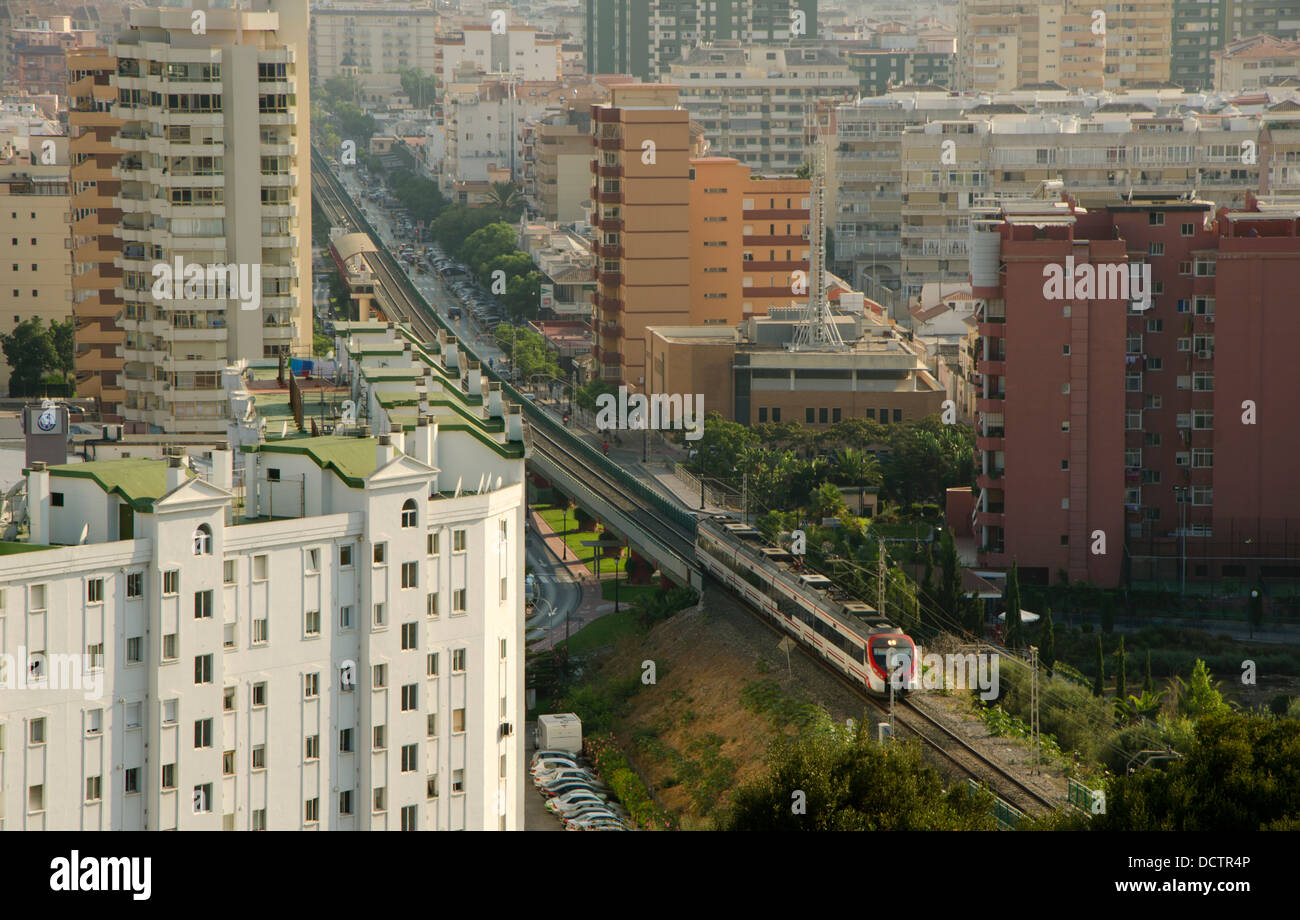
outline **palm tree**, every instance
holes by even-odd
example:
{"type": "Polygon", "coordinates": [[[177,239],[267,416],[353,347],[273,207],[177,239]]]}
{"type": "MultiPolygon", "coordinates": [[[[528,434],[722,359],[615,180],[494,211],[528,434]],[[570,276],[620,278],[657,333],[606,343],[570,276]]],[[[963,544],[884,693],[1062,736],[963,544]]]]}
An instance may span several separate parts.
{"type": "Polygon", "coordinates": [[[880,476],[879,466],[874,456],[859,449],[845,448],[839,454],[835,461],[834,476],[841,484],[859,487],[859,510],[863,501],[863,488],[869,484],[878,484],[880,476]]]}
{"type": "Polygon", "coordinates": [[[488,195],[487,204],[502,211],[509,211],[518,205],[521,200],[518,186],[513,182],[494,182],[488,195]]]}

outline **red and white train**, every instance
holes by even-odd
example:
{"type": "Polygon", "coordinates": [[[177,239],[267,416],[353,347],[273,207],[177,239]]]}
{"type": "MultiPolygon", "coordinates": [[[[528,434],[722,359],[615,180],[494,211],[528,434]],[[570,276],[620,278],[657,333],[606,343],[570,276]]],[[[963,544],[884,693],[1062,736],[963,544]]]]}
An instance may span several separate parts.
{"type": "Polygon", "coordinates": [[[699,521],[696,544],[697,559],[708,572],[803,644],[874,695],[889,696],[892,672],[894,693],[903,694],[920,687],[916,648],[912,639],[866,604],[855,600],[844,601],[831,596],[832,582],[824,575],[801,572],[794,564],[794,557],[783,548],[766,545],[757,529],[725,516],[699,521]]]}

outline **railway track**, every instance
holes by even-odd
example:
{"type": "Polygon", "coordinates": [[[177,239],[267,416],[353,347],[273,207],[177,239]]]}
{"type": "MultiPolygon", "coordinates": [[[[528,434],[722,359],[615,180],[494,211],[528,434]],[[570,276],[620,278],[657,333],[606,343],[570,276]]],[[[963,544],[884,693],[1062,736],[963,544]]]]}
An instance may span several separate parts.
{"type": "MultiPolygon", "coordinates": [[[[1028,814],[1036,814],[1054,809],[1058,804],[1025,784],[1004,767],[986,756],[910,700],[895,700],[894,723],[920,739],[922,743],[959,769],[963,774],[987,785],[989,789],[1005,801],[1028,814]]],[[[850,690],[865,703],[883,716],[888,716],[888,707],[804,647],[800,646],[807,658],[850,690]]],[[[775,635],[785,639],[787,635],[741,597],[710,578],[714,587],[725,591],[738,601],[758,622],[775,635]]]]}
{"type": "MultiPolygon", "coordinates": [[[[603,495],[591,486],[582,485],[590,494],[612,504],[619,511],[672,553],[693,563],[695,557],[694,536],[655,510],[654,504],[620,485],[615,478],[603,474],[598,465],[546,430],[546,425],[529,425],[530,447],[544,454],[550,462],[567,472],[577,484],[591,483],[594,477],[601,483],[603,495]]],[[[1031,814],[1056,807],[1054,802],[1035,791],[911,701],[896,702],[894,721],[967,775],[982,782],[1007,802],[1031,814]]],[[[438,325],[429,318],[429,305],[411,295],[409,280],[380,240],[374,240],[378,248],[372,266],[395,315],[391,319],[408,323],[429,342],[437,338],[438,325]]],[[[313,171],[313,192],[319,194],[323,210],[338,224],[357,232],[366,232],[362,213],[339,191],[338,181],[322,162],[313,171]]],[[[887,714],[886,708],[816,656],[808,656],[881,714],[887,714]]],[[[729,591],[757,620],[774,633],[785,635],[741,598],[729,591]]],[[[460,346],[472,356],[477,357],[466,342],[460,346]]]]}

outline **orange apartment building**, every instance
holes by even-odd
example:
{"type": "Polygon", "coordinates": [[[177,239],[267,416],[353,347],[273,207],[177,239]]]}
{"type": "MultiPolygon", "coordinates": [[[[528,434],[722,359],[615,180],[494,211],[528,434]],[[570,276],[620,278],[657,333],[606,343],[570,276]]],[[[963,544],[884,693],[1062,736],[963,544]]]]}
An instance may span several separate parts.
{"type": "Polygon", "coordinates": [[[593,351],[598,378],[612,384],[644,387],[646,376],[646,325],[685,324],[690,322],[690,289],[689,162],[691,155],[691,130],[688,112],[678,103],[678,87],[670,84],[624,84],[611,87],[611,102],[592,106],[593,223],[596,229],[595,322],[593,351]]]}
{"type": "Polygon", "coordinates": [[[116,57],[103,48],[73,49],[67,53],[71,198],[73,245],[73,315],[75,326],[77,395],[97,398],[105,421],[122,421],[121,406],[125,399],[123,379],[125,332],[115,319],[125,308],[120,291],[123,271],[113,263],[122,252],[122,241],[116,235],[122,214],[113,201],[121,192],[121,180],[115,172],[123,151],[112,143],[123,122],[109,112],[118,95],[112,80],[117,71],[116,57]]]}

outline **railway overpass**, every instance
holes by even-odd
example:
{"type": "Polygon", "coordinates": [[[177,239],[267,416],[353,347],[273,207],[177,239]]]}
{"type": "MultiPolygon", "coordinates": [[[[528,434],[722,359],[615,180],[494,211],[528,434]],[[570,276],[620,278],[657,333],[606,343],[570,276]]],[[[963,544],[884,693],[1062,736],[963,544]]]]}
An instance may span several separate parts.
{"type": "MultiPolygon", "coordinates": [[[[695,559],[694,545],[697,522],[695,516],[636,478],[574,434],[521,394],[485,361],[480,361],[482,372],[501,384],[503,395],[520,405],[525,419],[526,460],[536,470],[621,536],[642,556],[656,563],[662,573],[678,583],[703,590],[703,574],[695,559]]],[[[312,151],[313,196],[334,225],[369,235],[377,250],[366,254],[374,273],[375,295],[387,317],[406,323],[423,342],[436,341],[440,329],[454,336],[457,332],[419,292],[317,150],[312,151]]],[[[478,359],[469,343],[458,337],[458,348],[478,359]]]]}

